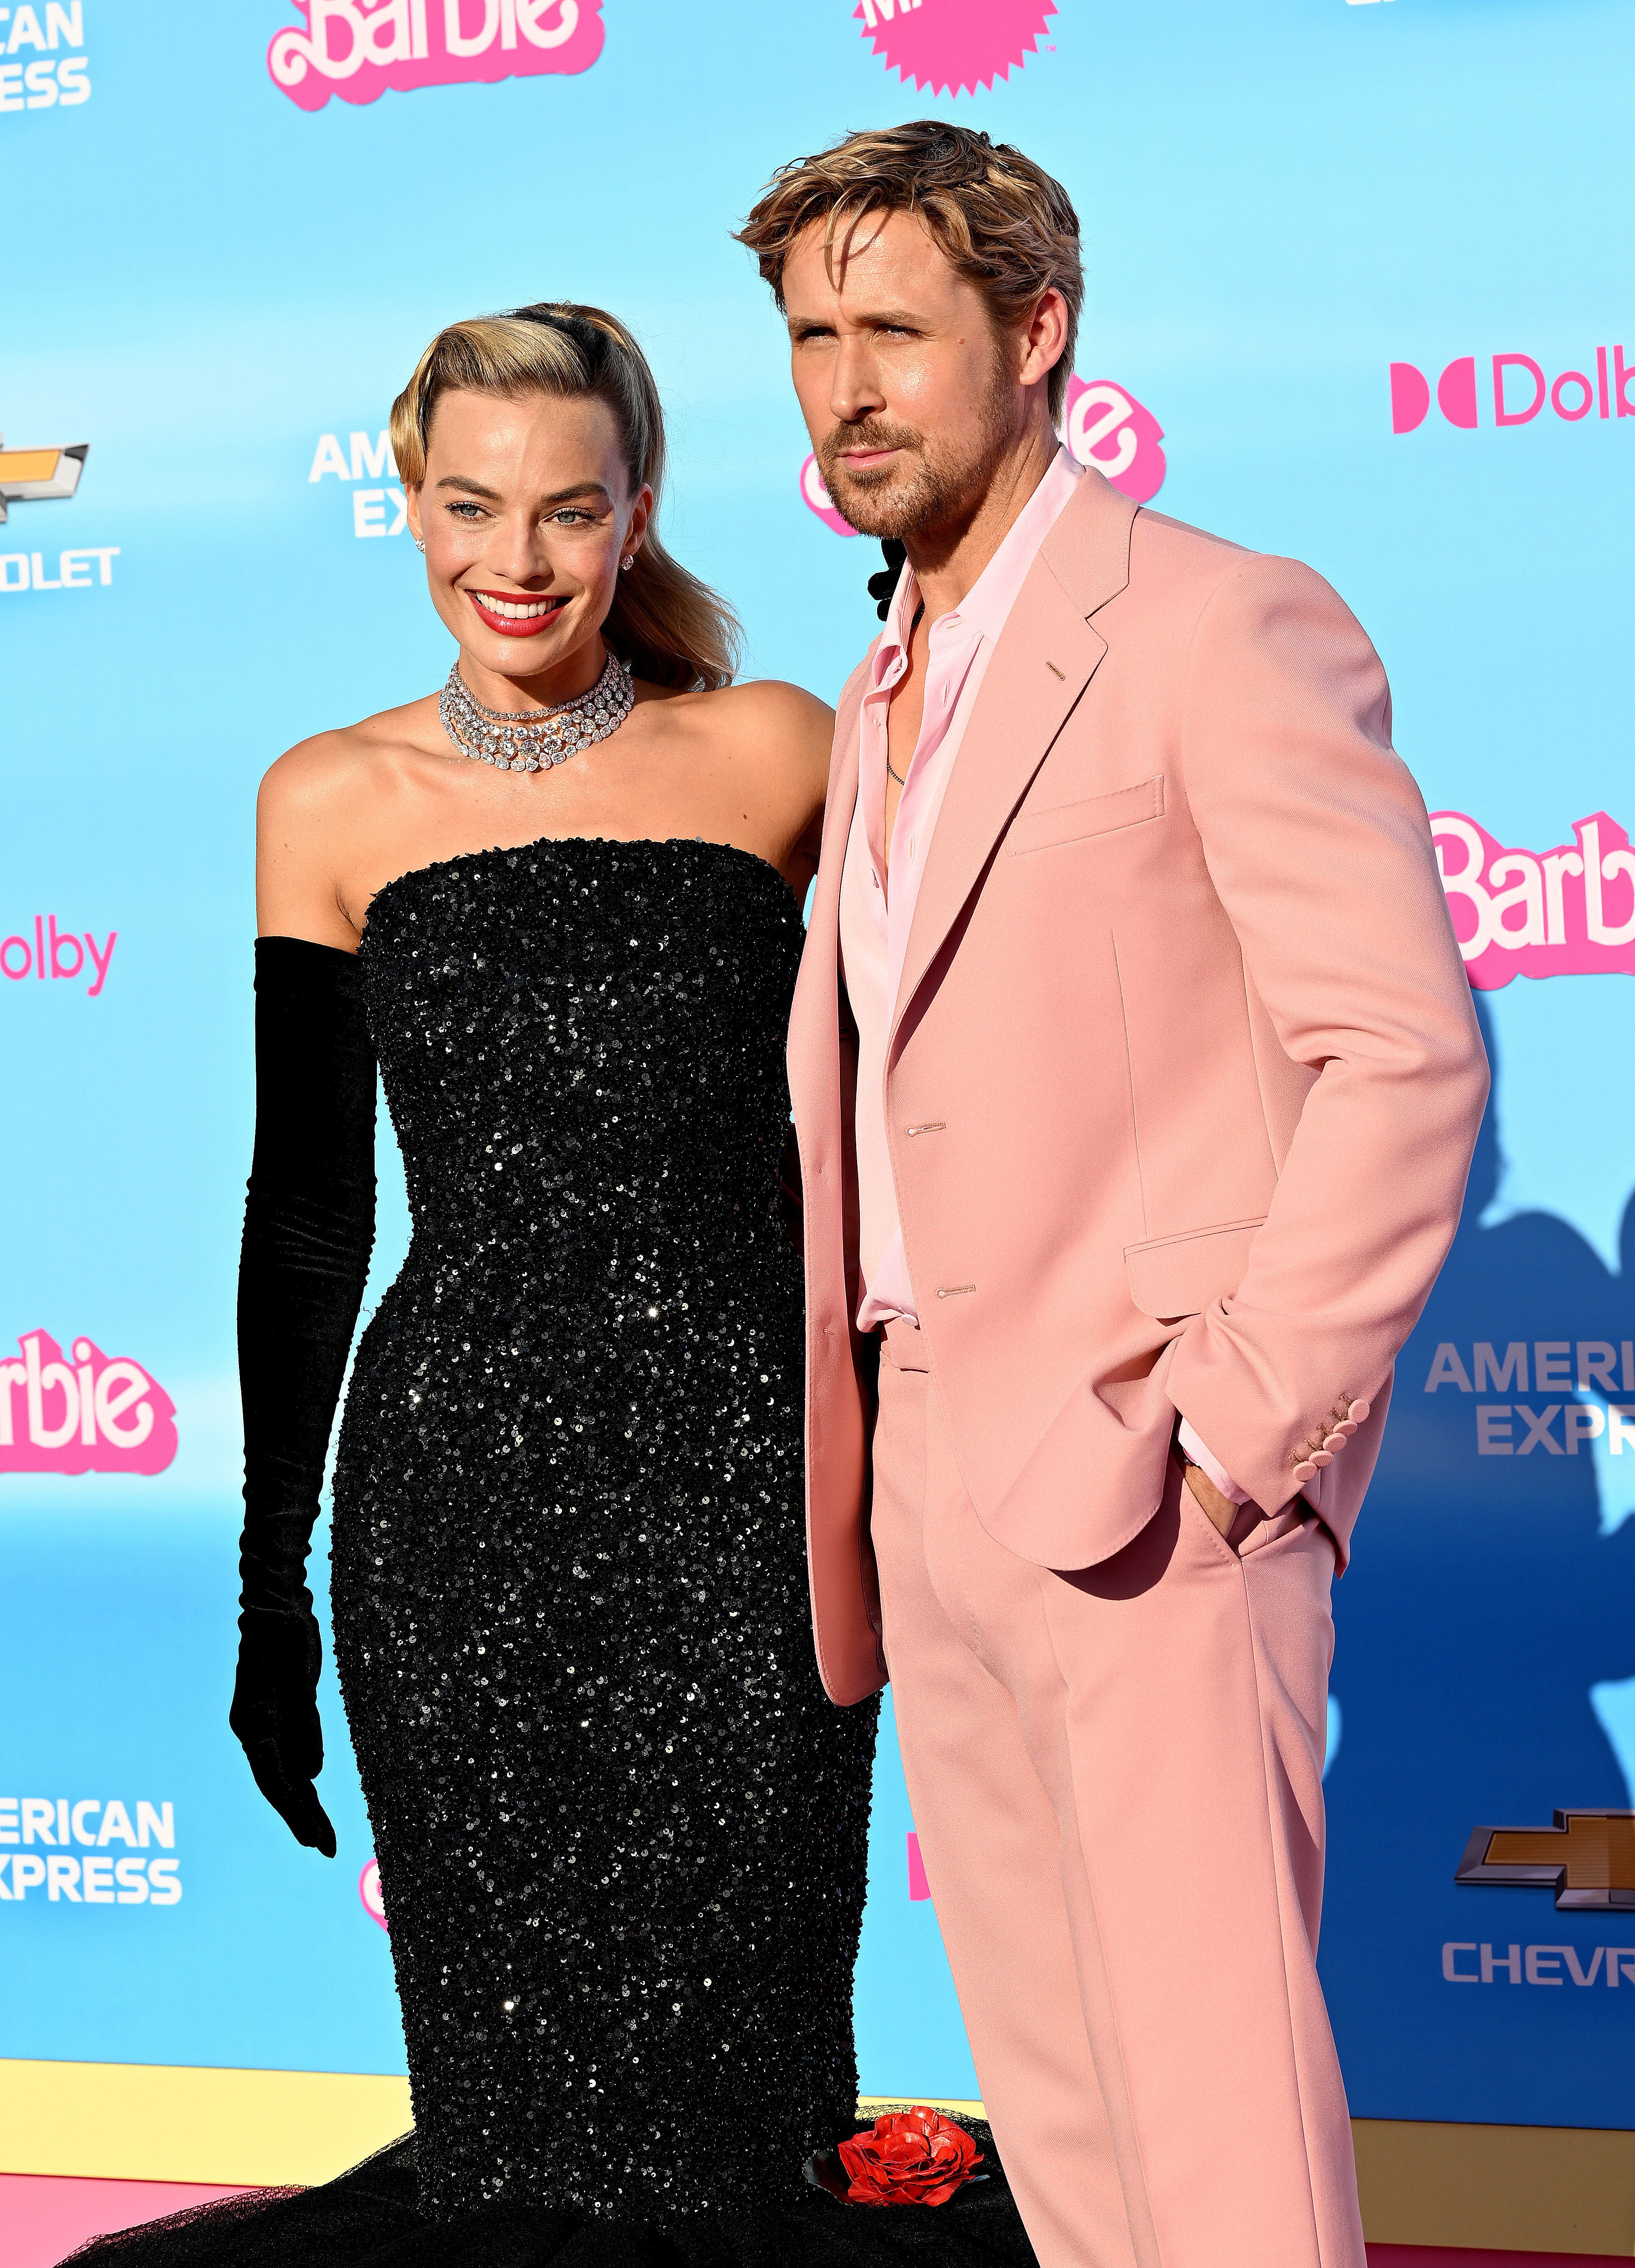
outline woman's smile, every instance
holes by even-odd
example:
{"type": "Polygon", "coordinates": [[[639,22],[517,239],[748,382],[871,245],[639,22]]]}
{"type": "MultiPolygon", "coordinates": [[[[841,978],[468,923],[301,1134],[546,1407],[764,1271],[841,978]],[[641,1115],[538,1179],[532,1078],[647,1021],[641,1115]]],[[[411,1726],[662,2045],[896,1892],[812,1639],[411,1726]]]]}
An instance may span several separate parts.
{"type": "Polygon", "coordinates": [[[465,591],[480,619],[490,629],[512,637],[534,637],[552,625],[568,603],[565,594],[548,594],[537,597],[524,593],[512,594],[490,591],[478,592],[468,587],[465,591]]]}

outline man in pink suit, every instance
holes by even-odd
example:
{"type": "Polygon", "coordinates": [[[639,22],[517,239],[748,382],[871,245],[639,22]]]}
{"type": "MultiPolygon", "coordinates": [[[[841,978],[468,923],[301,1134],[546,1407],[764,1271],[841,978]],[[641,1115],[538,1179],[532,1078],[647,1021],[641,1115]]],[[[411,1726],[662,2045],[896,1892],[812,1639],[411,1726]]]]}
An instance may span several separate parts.
{"type": "Polygon", "coordinates": [[[1388,688],[1368,638],[1319,577],[1136,509],[1057,439],[1082,289],[1076,217],[1062,188],[1017,152],[936,122],[864,136],[783,169],[743,231],[788,316],[796,388],[832,498],[854,526],[905,547],[880,636],[841,697],[820,871],[788,1050],[804,1184],[808,1313],[808,1530],[817,1654],[831,1697],[852,1704],[890,1679],[917,1834],[996,2137],[1043,2268],[1365,2268],[1347,2108],[1315,1964],[1322,1885],[1329,1596],[1378,1450],[1395,1361],[1451,1242],[1486,1089],[1486,1065],[1418,792],[1390,746],[1388,688]]]}

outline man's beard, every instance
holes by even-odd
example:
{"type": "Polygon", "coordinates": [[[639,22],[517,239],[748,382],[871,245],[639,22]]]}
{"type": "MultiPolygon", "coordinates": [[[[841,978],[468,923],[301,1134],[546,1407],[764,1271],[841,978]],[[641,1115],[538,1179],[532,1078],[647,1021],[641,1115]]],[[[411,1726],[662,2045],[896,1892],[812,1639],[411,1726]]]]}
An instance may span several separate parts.
{"type": "Polygon", "coordinates": [[[1001,388],[996,370],[974,440],[963,452],[932,445],[916,429],[872,416],[834,428],[817,447],[817,457],[832,503],[851,526],[865,535],[901,540],[954,529],[969,519],[980,504],[1010,440],[1008,391],[1001,388]],[[909,460],[875,472],[851,472],[842,461],[843,450],[895,449],[909,460]]]}

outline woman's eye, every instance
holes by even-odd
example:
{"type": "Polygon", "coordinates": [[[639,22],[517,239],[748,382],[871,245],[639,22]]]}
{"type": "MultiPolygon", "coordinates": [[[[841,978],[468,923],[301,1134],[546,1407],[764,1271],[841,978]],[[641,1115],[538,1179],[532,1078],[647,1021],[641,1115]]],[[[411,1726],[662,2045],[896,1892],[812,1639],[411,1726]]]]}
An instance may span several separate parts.
{"type": "Polygon", "coordinates": [[[566,508],[552,515],[555,524],[565,526],[577,527],[591,524],[592,515],[588,512],[572,508],[566,508]]]}
{"type": "Polygon", "coordinates": [[[448,508],[453,515],[466,519],[471,519],[482,516],[482,507],[471,501],[452,503],[448,508]]]}

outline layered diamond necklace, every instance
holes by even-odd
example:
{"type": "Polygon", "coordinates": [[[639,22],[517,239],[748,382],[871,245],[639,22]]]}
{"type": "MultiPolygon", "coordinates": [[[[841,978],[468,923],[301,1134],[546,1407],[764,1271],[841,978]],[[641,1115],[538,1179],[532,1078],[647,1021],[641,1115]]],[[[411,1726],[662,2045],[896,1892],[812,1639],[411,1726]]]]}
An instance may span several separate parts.
{"type": "Polygon", "coordinates": [[[438,701],[439,718],[446,734],[464,755],[507,770],[531,772],[549,768],[610,736],[629,716],[634,703],[631,667],[609,651],[604,670],[593,688],[569,701],[547,709],[512,712],[491,711],[477,702],[465,685],[456,659],[438,701]]]}

